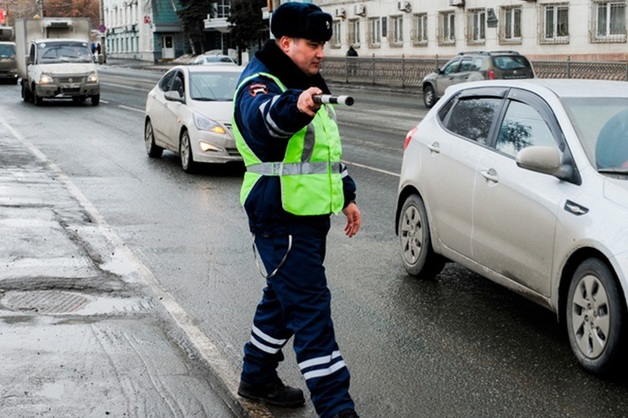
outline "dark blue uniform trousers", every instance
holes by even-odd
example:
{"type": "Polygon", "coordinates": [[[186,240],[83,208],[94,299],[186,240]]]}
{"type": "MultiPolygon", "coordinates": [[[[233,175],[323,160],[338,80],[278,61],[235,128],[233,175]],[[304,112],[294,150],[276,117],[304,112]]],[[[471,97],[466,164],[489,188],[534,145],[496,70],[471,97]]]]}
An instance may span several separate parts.
{"type": "MultiPolygon", "coordinates": [[[[327,283],[323,263],[325,255],[326,239],[329,223],[323,231],[307,225],[291,226],[289,233],[292,237],[292,246],[284,263],[273,277],[269,278],[254,317],[251,339],[244,347],[244,361],[241,379],[250,384],[262,384],[278,380],[276,368],[283,359],[282,349],[293,335],[297,362],[311,395],[312,401],[320,418],[328,418],[345,409],[354,409],[354,404],[349,394],[350,374],[341,355],[335,338],[330,308],[331,296],[327,283]]],[[[289,235],[285,234],[266,235],[258,234],[255,238],[256,247],[268,273],[275,270],[288,250],[289,235]]]]}

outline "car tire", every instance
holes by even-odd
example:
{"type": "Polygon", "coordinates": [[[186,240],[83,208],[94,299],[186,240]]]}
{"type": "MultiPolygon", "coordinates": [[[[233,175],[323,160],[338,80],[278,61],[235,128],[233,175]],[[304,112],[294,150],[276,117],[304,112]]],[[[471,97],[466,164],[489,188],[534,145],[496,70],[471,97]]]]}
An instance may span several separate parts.
{"type": "Polygon", "coordinates": [[[565,310],[566,324],[571,348],[581,366],[590,373],[601,376],[614,374],[624,369],[626,363],[624,350],[626,343],[626,308],[622,300],[622,293],[619,288],[614,274],[607,264],[597,258],[588,258],[580,264],[573,275],[569,288],[565,310]]]}
{"type": "Polygon", "coordinates": [[[161,157],[164,149],[156,144],[154,138],[154,133],[151,121],[147,120],[145,124],[145,145],[148,156],[152,158],[157,158],[161,157]]]}
{"type": "Polygon", "coordinates": [[[91,96],[91,105],[94,106],[98,106],[100,101],[100,95],[98,94],[91,96]]]}
{"type": "Polygon", "coordinates": [[[196,171],[197,165],[194,161],[192,148],[190,140],[189,132],[185,129],[181,132],[180,141],[180,151],[181,165],[184,172],[188,173],[192,173],[196,171]]]}
{"type": "Polygon", "coordinates": [[[422,199],[416,194],[409,195],[403,205],[400,213],[398,226],[401,258],[406,271],[413,276],[418,276],[428,279],[432,279],[441,272],[445,264],[445,259],[433,251],[431,240],[431,236],[426,209],[422,199]]]}
{"type": "Polygon", "coordinates": [[[43,98],[36,93],[36,91],[33,91],[32,96],[32,100],[34,105],[37,106],[41,106],[43,103],[43,98]]]}
{"type": "Polygon", "coordinates": [[[423,100],[425,105],[428,109],[433,107],[436,101],[436,97],[434,89],[432,85],[431,84],[427,84],[423,89],[423,100]]]}
{"type": "Polygon", "coordinates": [[[29,90],[27,89],[25,84],[23,83],[22,82],[21,88],[21,92],[22,98],[24,102],[30,102],[31,100],[31,94],[29,90]]]}

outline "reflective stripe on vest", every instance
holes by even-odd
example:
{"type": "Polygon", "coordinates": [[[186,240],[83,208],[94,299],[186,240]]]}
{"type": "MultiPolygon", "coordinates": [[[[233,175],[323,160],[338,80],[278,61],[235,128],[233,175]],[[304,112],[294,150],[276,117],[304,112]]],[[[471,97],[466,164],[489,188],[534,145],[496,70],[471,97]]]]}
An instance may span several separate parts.
{"type": "Polygon", "coordinates": [[[264,163],[258,163],[247,167],[247,171],[267,176],[280,176],[291,175],[312,174],[341,173],[341,163],[312,162],[296,163],[271,162],[264,163]]]}
{"type": "MultiPolygon", "coordinates": [[[[276,176],[280,178],[282,206],[287,212],[297,215],[319,215],[341,212],[344,202],[340,158],[342,153],[339,133],[335,118],[335,114],[331,105],[323,105],[310,124],[294,134],[288,142],[283,161],[277,162],[262,162],[248,146],[237,126],[234,116],[232,125],[236,140],[236,144],[244,160],[247,170],[245,174],[240,197],[241,203],[244,204],[250,192],[258,180],[263,176],[276,176]]],[[[262,75],[275,81],[282,91],[288,90],[279,79],[269,73],[257,73],[242,80],[236,91],[234,99],[242,86],[252,79],[262,75]]],[[[274,121],[267,119],[269,126],[274,126],[274,121]]]]}

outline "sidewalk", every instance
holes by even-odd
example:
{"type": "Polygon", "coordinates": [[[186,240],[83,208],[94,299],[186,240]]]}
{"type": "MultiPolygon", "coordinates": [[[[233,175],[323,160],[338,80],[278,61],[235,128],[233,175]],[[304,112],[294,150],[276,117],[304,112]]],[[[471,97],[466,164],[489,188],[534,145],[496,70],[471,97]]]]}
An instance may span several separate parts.
{"type": "Polygon", "coordinates": [[[217,417],[272,417],[266,408],[242,401],[235,393],[238,377],[230,370],[226,370],[217,351],[170,296],[161,290],[156,280],[110,228],[91,204],[64,174],[37,149],[25,140],[0,117],[0,282],[0,417],[217,417]]]}

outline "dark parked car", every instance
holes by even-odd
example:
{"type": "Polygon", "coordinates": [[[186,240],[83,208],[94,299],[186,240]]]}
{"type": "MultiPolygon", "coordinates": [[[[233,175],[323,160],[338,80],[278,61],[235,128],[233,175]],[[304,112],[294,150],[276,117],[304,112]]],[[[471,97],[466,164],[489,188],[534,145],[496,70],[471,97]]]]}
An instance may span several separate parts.
{"type": "Polygon", "coordinates": [[[496,51],[490,52],[478,51],[476,52],[461,52],[442,67],[424,77],[421,84],[424,102],[427,108],[431,108],[439,98],[443,96],[447,87],[464,82],[497,79],[509,79],[534,78],[534,73],[531,63],[525,56],[513,51],[496,51]]]}

